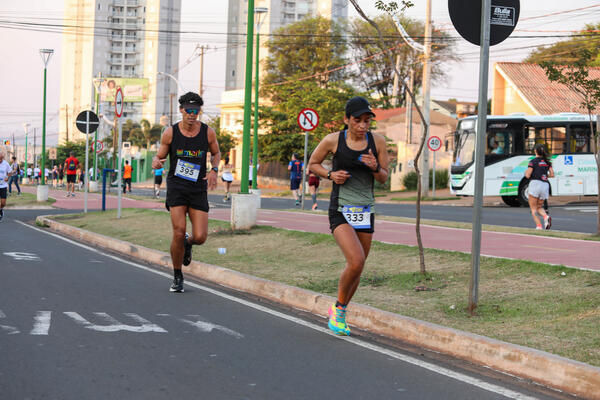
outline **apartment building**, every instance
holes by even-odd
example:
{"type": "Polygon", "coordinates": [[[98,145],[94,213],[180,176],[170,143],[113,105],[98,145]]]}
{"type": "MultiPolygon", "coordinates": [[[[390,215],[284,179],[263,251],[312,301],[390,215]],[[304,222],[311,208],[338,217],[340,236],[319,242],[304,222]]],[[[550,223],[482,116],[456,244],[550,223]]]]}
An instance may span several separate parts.
{"type": "Polygon", "coordinates": [[[95,96],[94,79],[101,77],[105,81],[100,85],[101,103],[100,112],[112,121],[114,117],[113,95],[116,85],[126,85],[123,118],[138,121],[145,119],[157,124],[163,115],[170,116],[176,103],[177,84],[174,80],[158,73],[162,72],[177,76],[176,70],[179,56],[179,34],[181,14],[181,0],[65,0],[60,102],[59,143],[83,138],[83,134],[77,131],[74,120],[81,110],[95,109],[95,96]]]}

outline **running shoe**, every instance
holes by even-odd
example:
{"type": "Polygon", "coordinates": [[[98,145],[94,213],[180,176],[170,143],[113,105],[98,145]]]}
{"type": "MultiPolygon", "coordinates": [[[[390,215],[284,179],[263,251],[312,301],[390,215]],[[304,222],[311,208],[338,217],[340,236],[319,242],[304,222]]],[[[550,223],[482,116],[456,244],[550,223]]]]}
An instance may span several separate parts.
{"type": "Polygon", "coordinates": [[[317,204],[315,203],[314,205],[313,203],[312,210],[316,210],[317,208],[317,204]]]}
{"type": "Polygon", "coordinates": [[[184,280],[183,277],[175,277],[170,288],[170,292],[184,293],[183,284],[184,280]]]}
{"type": "Polygon", "coordinates": [[[300,205],[300,201],[298,200],[296,200],[295,203],[296,206],[299,206],[300,205]]]}
{"type": "Polygon", "coordinates": [[[184,251],[183,264],[184,266],[188,266],[191,262],[192,258],[192,245],[188,240],[191,236],[186,232],[184,240],[184,251]]]}
{"type": "Polygon", "coordinates": [[[535,229],[538,230],[542,230],[543,229],[541,225],[537,225],[535,229]]]}
{"type": "Polygon", "coordinates": [[[335,334],[348,336],[350,335],[350,331],[349,327],[346,322],[346,307],[337,307],[333,303],[328,312],[329,314],[329,319],[328,326],[335,334]]]}
{"type": "Polygon", "coordinates": [[[551,219],[550,215],[547,215],[544,219],[544,227],[546,230],[550,229],[552,224],[551,223],[551,219]]]}

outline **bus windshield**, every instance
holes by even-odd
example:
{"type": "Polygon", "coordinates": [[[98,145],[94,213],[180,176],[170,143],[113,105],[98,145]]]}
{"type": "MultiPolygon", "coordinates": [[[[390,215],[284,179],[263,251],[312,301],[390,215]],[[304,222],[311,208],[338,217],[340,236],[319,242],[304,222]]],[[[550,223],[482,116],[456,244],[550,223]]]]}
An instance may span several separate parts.
{"type": "Polygon", "coordinates": [[[458,141],[456,145],[456,154],[455,159],[453,165],[458,166],[465,166],[469,165],[474,161],[475,149],[475,130],[467,130],[465,131],[459,131],[458,136],[458,141]]]}

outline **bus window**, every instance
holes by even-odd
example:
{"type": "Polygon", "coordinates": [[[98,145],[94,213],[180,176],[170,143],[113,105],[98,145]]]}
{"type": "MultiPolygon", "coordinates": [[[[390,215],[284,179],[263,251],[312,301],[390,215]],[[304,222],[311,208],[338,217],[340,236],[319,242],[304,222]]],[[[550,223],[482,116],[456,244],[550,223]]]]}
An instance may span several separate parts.
{"type": "Polygon", "coordinates": [[[568,151],[571,153],[587,153],[591,152],[590,145],[590,129],[589,125],[574,125],[570,127],[569,134],[569,147],[568,151]]]}
{"type": "Polygon", "coordinates": [[[553,127],[533,127],[529,126],[527,131],[526,148],[526,153],[532,153],[533,149],[536,144],[543,144],[549,154],[559,154],[567,152],[566,143],[566,127],[555,126],[553,127]]]}
{"type": "Polygon", "coordinates": [[[513,131],[497,131],[493,130],[488,133],[488,137],[486,150],[486,154],[494,154],[505,155],[514,153],[513,144],[513,131]]]}

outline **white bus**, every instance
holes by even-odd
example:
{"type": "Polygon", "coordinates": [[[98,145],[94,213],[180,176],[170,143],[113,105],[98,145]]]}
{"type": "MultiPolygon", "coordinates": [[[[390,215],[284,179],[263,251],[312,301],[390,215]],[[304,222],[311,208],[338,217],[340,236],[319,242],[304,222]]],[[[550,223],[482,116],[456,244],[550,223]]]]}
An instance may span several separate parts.
{"type": "MultiPolygon", "coordinates": [[[[563,113],[555,115],[529,116],[522,114],[514,114],[507,116],[487,116],[485,168],[483,196],[500,196],[507,205],[516,207],[527,205],[528,191],[528,180],[523,177],[530,160],[534,157],[533,148],[535,144],[542,143],[550,155],[556,177],[549,179],[551,196],[598,195],[597,166],[592,150],[592,136],[590,130],[590,118],[586,115],[571,113],[563,113]]],[[[455,147],[450,183],[451,192],[459,196],[474,196],[474,164],[476,117],[468,117],[460,120],[455,135],[455,147]]],[[[597,117],[593,116],[591,121],[595,121],[597,117]]]]}

